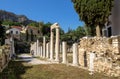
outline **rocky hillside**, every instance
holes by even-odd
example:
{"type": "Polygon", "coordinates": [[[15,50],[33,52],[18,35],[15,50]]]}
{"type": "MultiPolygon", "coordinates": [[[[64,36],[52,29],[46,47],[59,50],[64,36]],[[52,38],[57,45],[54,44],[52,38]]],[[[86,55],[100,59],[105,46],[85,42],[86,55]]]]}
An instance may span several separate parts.
{"type": "Polygon", "coordinates": [[[31,20],[30,20],[24,15],[17,15],[11,12],[3,11],[5,10],[0,10],[0,20],[9,20],[15,22],[19,22],[25,24],[29,24],[31,22],[36,22],[31,20]]]}

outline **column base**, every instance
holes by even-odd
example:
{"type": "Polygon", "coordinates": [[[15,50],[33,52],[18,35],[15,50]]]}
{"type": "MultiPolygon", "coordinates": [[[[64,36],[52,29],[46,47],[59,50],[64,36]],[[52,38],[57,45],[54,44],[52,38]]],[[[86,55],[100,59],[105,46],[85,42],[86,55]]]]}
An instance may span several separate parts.
{"type": "Polygon", "coordinates": [[[49,60],[53,61],[55,59],[51,58],[49,60]]]}
{"type": "Polygon", "coordinates": [[[67,62],[63,61],[62,62],[63,64],[67,64],[67,62]]]}
{"type": "Polygon", "coordinates": [[[59,63],[60,62],[59,59],[54,59],[56,60],[54,61],[59,63]]]}
{"type": "Polygon", "coordinates": [[[79,64],[72,64],[72,66],[79,66],[79,64]]]}

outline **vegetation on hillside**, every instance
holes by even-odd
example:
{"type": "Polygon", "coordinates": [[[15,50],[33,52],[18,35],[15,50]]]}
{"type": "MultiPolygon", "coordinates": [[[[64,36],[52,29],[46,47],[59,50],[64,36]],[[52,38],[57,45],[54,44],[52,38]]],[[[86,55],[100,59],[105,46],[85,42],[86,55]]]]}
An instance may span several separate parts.
{"type": "MultiPolygon", "coordinates": [[[[37,39],[41,39],[42,42],[42,37],[45,36],[48,42],[50,38],[50,27],[53,23],[50,22],[46,23],[42,22],[28,21],[30,22],[26,23],[25,24],[26,20],[30,20],[28,18],[23,15],[23,16],[21,15],[17,15],[13,13],[1,10],[0,11],[1,18],[0,19],[2,23],[1,22],[2,26],[1,24],[2,28],[4,25],[5,27],[4,29],[0,29],[1,35],[0,38],[1,36],[0,40],[2,41],[0,41],[1,43],[4,38],[5,40],[6,35],[5,37],[5,31],[11,28],[10,26],[22,26],[20,27],[26,26],[30,26],[38,30],[37,33],[38,33],[37,35],[33,33],[35,32],[32,30],[30,32],[27,30],[26,29],[26,34],[21,34],[21,36],[25,36],[26,37],[22,38],[22,40],[25,39],[23,40],[27,42],[34,41],[37,39]],[[24,17],[24,21],[23,21],[19,18],[23,18],[24,17]],[[1,17],[4,16],[5,13],[6,14],[5,17],[1,17]],[[3,36],[2,33],[3,33],[4,33],[3,36]]],[[[69,31],[65,33],[63,29],[61,27],[60,30],[60,37],[61,41],[60,39],[61,43],[63,41],[67,41],[69,45],[70,44],[71,44],[75,42],[78,42],[80,38],[86,35],[87,33],[84,27],[80,26],[78,26],[78,28],[73,30],[71,29],[67,30],[69,31]]],[[[55,30],[54,29],[54,34],[56,34],[55,30]]]]}

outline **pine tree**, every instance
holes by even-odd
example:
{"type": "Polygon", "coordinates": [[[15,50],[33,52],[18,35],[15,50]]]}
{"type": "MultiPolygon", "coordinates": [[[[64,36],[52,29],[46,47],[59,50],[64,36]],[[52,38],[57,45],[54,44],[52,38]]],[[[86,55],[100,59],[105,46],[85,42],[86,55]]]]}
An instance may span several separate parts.
{"type": "Polygon", "coordinates": [[[92,27],[96,26],[97,36],[100,36],[101,33],[100,32],[101,29],[108,20],[109,15],[111,14],[111,10],[113,5],[113,0],[72,0],[72,1],[74,5],[74,7],[80,18],[80,20],[84,21],[86,25],[92,27]]]}

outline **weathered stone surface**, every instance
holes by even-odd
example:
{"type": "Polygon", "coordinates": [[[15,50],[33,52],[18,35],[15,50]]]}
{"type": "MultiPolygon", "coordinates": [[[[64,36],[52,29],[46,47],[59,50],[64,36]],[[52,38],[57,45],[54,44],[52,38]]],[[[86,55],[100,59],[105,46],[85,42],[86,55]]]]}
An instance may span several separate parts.
{"type": "Polygon", "coordinates": [[[0,48],[0,71],[1,71],[5,68],[8,63],[10,59],[10,46],[9,45],[5,45],[1,47],[0,48]]]}
{"type": "Polygon", "coordinates": [[[96,58],[95,56],[94,65],[95,71],[102,72],[108,75],[115,76],[120,76],[120,64],[119,64],[120,62],[120,38],[119,36],[115,36],[115,37],[108,38],[104,37],[92,37],[84,38],[80,39],[80,45],[78,46],[79,48],[79,63],[81,66],[89,68],[89,56],[90,52],[95,52],[96,58]],[[118,61],[119,63],[117,63],[118,61]]]}

